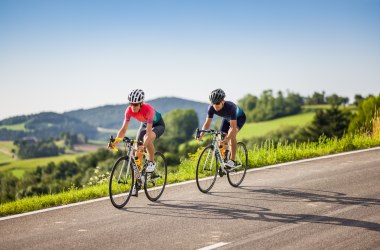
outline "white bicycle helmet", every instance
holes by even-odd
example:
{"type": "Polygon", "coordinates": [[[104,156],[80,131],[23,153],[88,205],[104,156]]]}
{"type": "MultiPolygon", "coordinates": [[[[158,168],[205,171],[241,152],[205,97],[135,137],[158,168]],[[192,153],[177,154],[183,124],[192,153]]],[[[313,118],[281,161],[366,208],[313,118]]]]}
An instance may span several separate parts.
{"type": "Polygon", "coordinates": [[[225,97],[226,96],[224,91],[221,89],[216,89],[214,90],[210,93],[209,98],[211,103],[215,103],[223,101],[225,97]]]}
{"type": "Polygon", "coordinates": [[[128,99],[130,103],[142,103],[144,100],[145,95],[143,90],[139,89],[136,89],[134,90],[129,94],[128,99]]]}

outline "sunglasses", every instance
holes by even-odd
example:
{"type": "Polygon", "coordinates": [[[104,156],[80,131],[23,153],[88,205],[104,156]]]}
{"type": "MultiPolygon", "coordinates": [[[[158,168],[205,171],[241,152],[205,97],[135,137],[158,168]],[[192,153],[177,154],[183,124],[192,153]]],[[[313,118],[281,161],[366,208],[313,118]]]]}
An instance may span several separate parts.
{"type": "Polygon", "coordinates": [[[136,107],[140,105],[140,103],[131,103],[128,105],[136,107]]]}
{"type": "Polygon", "coordinates": [[[220,102],[217,102],[213,103],[213,105],[220,105],[222,103],[220,102]]]}

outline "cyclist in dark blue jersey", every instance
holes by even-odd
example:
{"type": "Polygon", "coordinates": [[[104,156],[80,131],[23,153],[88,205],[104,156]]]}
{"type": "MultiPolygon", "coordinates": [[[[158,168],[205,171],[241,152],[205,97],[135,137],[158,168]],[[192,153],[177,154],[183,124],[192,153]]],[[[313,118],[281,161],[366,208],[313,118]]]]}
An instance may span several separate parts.
{"type": "MultiPolygon", "coordinates": [[[[243,126],[246,120],[245,114],[243,110],[231,101],[225,101],[225,92],[221,89],[216,89],[210,93],[209,97],[211,104],[208,109],[208,114],[205,122],[201,130],[207,130],[210,128],[214,114],[222,117],[222,121],[220,127],[220,131],[227,133],[223,140],[223,144],[227,143],[230,139],[231,151],[231,158],[226,162],[226,166],[230,168],[234,168],[236,166],[235,159],[236,154],[237,142],[236,136],[243,126]]],[[[201,133],[199,139],[197,140],[201,140],[205,133],[201,133]]]]}

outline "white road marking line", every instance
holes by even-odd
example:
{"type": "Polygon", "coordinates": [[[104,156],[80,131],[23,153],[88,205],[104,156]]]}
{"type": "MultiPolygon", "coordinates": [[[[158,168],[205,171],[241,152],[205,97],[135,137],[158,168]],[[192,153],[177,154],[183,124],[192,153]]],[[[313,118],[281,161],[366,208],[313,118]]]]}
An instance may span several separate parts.
{"type": "Polygon", "coordinates": [[[215,249],[222,246],[229,244],[228,242],[221,242],[211,245],[198,249],[199,250],[210,250],[215,249]]]}
{"type": "MultiPolygon", "coordinates": [[[[308,162],[324,159],[332,158],[346,155],[360,153],[370,151],[379,150],[380,147],[372,148],[354,151],[347,152],[336,154],[306,159],[279,164],[263,167],[251,169],[247,170],[247,172],[251,172],[264,170],[268,169],[294,165],[299,163],[308,162]]],[[[86,201],[69,204],[55,207],[28,212],[22,214],[12,215],[4,217],[0,217],[0,221],[5,220],[36,214],[55,210],[60,209],[86,204],[107,200],[110,198],[108,197],[104,197],[86,201]]],[[[167,185],[165,188],[167,188],[184,185],[197,182],[195,180],[191,180],[183,182],[177,183],[167,185]]]]}

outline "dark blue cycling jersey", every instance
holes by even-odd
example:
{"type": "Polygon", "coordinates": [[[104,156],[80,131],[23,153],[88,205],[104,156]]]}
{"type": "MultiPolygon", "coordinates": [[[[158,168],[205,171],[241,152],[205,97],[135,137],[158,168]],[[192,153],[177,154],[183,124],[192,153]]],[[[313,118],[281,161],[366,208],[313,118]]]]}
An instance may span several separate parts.
{"type": "Polygon", "coordinates": [[[213,118],[214,113],[215,114],[224,118],[229,121],[232,120],[236,120],[236,119],[245,115],[244,111],[232,102],[230,101],[225,101],[224,104],[223,108],[221,110],[217,111],[215,109],[212,105],[209,106],[208,111],[208,118],[213,118]]]}

